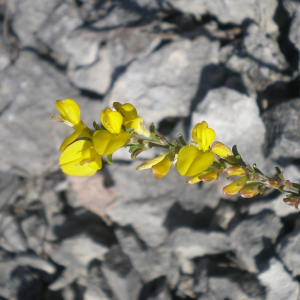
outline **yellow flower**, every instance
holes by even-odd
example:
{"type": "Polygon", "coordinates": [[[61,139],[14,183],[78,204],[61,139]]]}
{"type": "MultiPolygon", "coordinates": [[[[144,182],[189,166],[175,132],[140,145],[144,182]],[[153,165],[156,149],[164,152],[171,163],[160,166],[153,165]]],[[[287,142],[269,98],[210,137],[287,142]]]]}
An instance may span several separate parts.
{"type": "Polygon", "coordinates": [[[82,123],[80,117],[80,109],[77,103],[72,99],[67,99],[63,100],[57,100],[55,104],[55,105],[57,109],[60,113],[60,117],[63,123],[64,123],[72,127],[73,127],[82,123]]]}
{"type": "Polygon", "coordinates": [[[68,145],[75,141],[79,137],[86,137],[91,138],[91,134],[90,129],[87,128],[80,118],[80,109],[77,103],[72,99],[66,99],[64,100],[57,100],[55,104],[56,108],[60,113],[60,117],[54,116],[53,115],[53,119],[60,121],[71,127],[75,130],[72,134],[65,139],[61,145],[59,151],[60,152],[64,151],[68,145]]]}
{"type": "Polygon", "coordinates": [[[209,128],[207,124],[204,120],[203,122],[196,124],[192,132],[193,143],[197,146],[189,145],[183,146],[180,150],[178,154],[177,165],[177,169],[180,175],[185,176],[194,176],[204,171],[212,165],[214,161],[214,154],[210,151],[209,147],[215,137],[215,133],[213,129],[209,128]]]}
{"type": "Polygon", "coordinates": [[[120,113],[109,108],[105,108],[101,113],[101,117],[100,115],[102,125],[110,132],[113,134],[119,134],[122,128],[123,118],[121,114],[120,113]]]}
{"type": "Polygon", "coordinates": [[[129,133],[122,129],[123,120],[123,116],[119,112],[111,110],[110,108],[105,108],[101,113],[101,121],[105,129],[101,130],[97,130],[93,135],[92,139],[93,145],[97,152],[101,155],[107,155],[111,154],[116,151],[120,148],[124,146],[130,137],[130,133],[129,133]]]}
{"type": "Polygon", "coordinates": [[[137,167],[137,170],[142,170],[151,168],[152,173],[154,177],[159,179],[160,178],[164,177],[169,171],[173,163],[175,156],[176,155],[172,152],[167,152],[163,153],[159,156],[153,159],[146,161],[137,167]]]}
{"type": "Polygon", "coordinates": [[[91,142],[86,140],[78,140],[73,143],[66,148],[61,155],[59,159],[59,163],[61,168],[63,172],[70,175],[79,176],[91,176],[95,174],[97,170],[102,169],[102,164],[101,157],[95,150],[91,142]]]}
{"type": "Polygon", "coordinates": [[[114,101],[113,106],[123,117],[123,124],[126,129],[133,129],[135,133],[139,134],[146,137],[150,137],[151,133],[146,129],[143,123],[143,118],[137,116],[137,112],[134,106],[128,103],[122,104],[114,101]]]}
{"type": "Polygon", "coordinates": [[[99,154],[103,156],[103,155],[107,155],[111,154],[116,151],[120,148],[124,146],[128,140],[130,136],[130,134],[124,130],[119,133],[118,135],[112,133],[107,130],[98,130],[93,134],[93,138],[92,139],[94,147],[99,154]]]}

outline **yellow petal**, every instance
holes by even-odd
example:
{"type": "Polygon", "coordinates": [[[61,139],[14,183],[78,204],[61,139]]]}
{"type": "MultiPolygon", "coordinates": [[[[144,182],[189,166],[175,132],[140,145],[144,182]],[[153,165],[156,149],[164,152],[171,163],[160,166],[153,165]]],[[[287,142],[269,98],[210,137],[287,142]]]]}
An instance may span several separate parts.
{"type": "Polygon", "coordinates": [[[169,171],[173,163],[173,159],[170,159],[168,154],[162,161],[152,166],[151,171],[152,169],[152,173],[155,178],[159,179],[165,176],[169,171]]]}
{"type": "Polygon", "coordinates": [[[78,124],[80,121],[80,109],[77,103],[72,99],[67,99],[63,100],[57,100],[55,104],[55,105],[57,109],[60,113],[61,118],[69,122],[74,125],[78,124]]]}
{"type": "Polygon", "coordinates": [[[111,154],[116,151],[120,148],[124,146],[128,140],[130,136],[131,135],[127,132],[123,131],[116,135],[106,130],[99,130],[94,133],[94,134],[92,139],[95,150],[101,155],[106,155],[111,154]]]}
{"type": "Polygon", "coordinates": [[[91,176],[95,174],[97,170],[90,167],[89,164],[79,164],[82,160],[82,153],[91,147],[92,147],[92,143],[88,141],[82,140],[75,142],[68,147],[66,149],[61,155],[59,159],[59,163],[63,172],[70,175],[79,176],[91,176]]]}
{"type": "Polygon", "coordinates": [[[135,119],[137,118],[137,112],[134,106],[128,103],[122,104],[114,101],[113,106],[118,112],[120,112],[124,119],[123,121],[124,123],[135,119]]]}
{"type": "Polygon", "coordinates": [[[142,170],[151,168],[152,166],[161,162],[169,152],[164,152],[166,153],[163,153],[157,157],[154,158],[146,161],[139,165],[136,169],[137,170],[142,170]]]}
{"type": "Polygon", "coordinates": [[[79,137],[87,137],[91,138],[90,131],[82,122],[80,125],[76,126],[73,127],[76,128],[77,128],[73,133],[64,140],[60,147],[59,152],[61,152],[65,150],[67,146],[73,142],[79,137]]]}
{"type": "Polygon", "coordinates": [[[220,156],[221,157],[225,158],[229,156],[232,156],[233,154],[229,148],[222,143],[220,142],[214,142],[211,147],[211,151],[220,156]]]}
{"type": "Polygon", "coordinates": [[[213,164],[214,160],[214,154],[211,152],[207,152],[205,153],[196,147],[192,145],[187,145],[183,147],[179,151],[178,155],[177,164],[177,169],[180,175],[185,176],[193,176],[205,170],[213,164]]]}
{"type": "Polygon", "coordinates": [[[211,182],[217,179],[221,173],[223,169],[213,168],[208,168],[208,169],[190,178],[186,181],[187,184],[191,184],[196,183],[200,181],[207,182],[211,182]]]}
{"type": "Polygon", "coordinates": [[[60,152],[64,151],[67,147],[69,145],[76,140],[79,136],[81,131],[77,131],[79,130],[75,131],[63,141],[60,147],[59,152],[60,152]]]}
{"type": "Polygon", "coordinates": [[[215,137],[215,133],[213,129],[209,128],[208,127],[207,123],[204,121],[195,125],[192,132],[192,136],[197,145],[200,150],[206,151],[209,149],[209,145],[211,144],[215,137]]]}
{"type": "Polygon", "coordinates": [[[109,108],[105,108],[101,113],[101,121],[103,125],[110,133],[115,134],[119,134],[121,130],[122,122],[123,124],[123,119],[122,115],[118,112],[117,111],[113,111],[109,108]]]}
{"type": "Polygon", "coordinates": [[[244,176],[242,177],[228,185],[224,187],[222,191],[224,196],[229,197],[234,195],[240,191],[244,186],[246,183],[248,179],[247,176],[244,176]]]}

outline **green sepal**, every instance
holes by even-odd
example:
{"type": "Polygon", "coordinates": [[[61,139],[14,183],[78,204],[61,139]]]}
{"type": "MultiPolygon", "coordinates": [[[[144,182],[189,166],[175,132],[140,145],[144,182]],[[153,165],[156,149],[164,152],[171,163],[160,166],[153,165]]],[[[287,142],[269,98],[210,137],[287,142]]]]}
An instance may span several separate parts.
{"type": "Polygon", "coordinates": [[[109,164],[113,164],[112,155],[113,154],[109,154],[109,156],[108,154],[106,158],[108,163],[109,164]]]}
{"type": "Polygon", "coordinates": [[[101,129],[99,125],[100,124],[97,124],[94,120],[93,124],[93,128],[94,126],[95,130],[100,130],[101,129]]]}
{"type": "Polygon", "coordinates": [[[186,146],[187,144],[184,139],[182,135],[180,134],[179,134],[178,138],[179,142],[183,145],[181,146],[186,146]]]}
{"type": "Polygon", "coordinates": [[[142,152],[143,152],[143,150],[137,149],[136,149],[132,151],[131,154],[131,159],[134,161],[138,155],[142,152]]]}

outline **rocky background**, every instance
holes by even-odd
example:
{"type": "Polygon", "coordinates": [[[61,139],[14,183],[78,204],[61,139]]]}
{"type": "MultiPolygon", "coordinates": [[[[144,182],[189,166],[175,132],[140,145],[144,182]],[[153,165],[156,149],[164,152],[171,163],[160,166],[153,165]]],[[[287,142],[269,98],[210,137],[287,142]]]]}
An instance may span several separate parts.
{"type": "Polygon", "coordinates": [[[156,153],[147,153],[132,164],[126,151],[116,152],[114,165],[106,166],[92,178],[67,177],[60,172],[58,164],[58,149],[62,140],[72,131],[66,126],[48,120],[55,111],[55,99],[75,98],[82,108],[82,118],[87,125],[99,120],[100,110],[116,101],[133,103],[148,126],[152,121],[170,140],[183,133],[187,140],[192,127],[203,119],[217,132],[217,139],[230,146],[236,144],[247,163],[256,163],[267,174],[274,175],[274,166],[281,166],[287,179],[300,182],[300,96],[299,61],[300,39],[300,0],[217,0],[213,1],[193,0],[0,0],[0,6],[0,208],[0,300],[169,300],[174,299],[229,300],[288,300],[299,299],[300,257],[300,213],[283,203],[281,194],[273,192],[247,200],[236,197],[225,199],[220,191],[227,181],[222,177],[216,183],[189,185],[173,170],[162,180],[153,179],[150,171],[135,171],[136,166],[156,153]]]}

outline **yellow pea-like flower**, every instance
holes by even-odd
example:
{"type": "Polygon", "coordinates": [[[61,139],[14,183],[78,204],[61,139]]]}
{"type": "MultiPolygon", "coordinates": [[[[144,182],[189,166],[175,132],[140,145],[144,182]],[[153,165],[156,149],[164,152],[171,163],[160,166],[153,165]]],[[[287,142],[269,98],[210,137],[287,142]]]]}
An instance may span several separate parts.
{"type": "Polygon", "coordinates": [[[107,155],[111,154],[116,151],[120,148],[124,146],[128,140],[130,136],[129,132],[122,131],[118,134],[114,134],[107,130],[97,130],[93,135],[92,139],[95,150],[101,155],[107,155]]]}
{"type": "Polygon", "coordinates": [[[215,138],[215,132],[213,129],[209,128],[208,129],[208,125],[205,120],[202,122],[195,125],[192,131],[192,137],[194,141],[199,149],[200,150],[204,151],[204,152],[208,150],[210,145],[213,141],[215,138]]]}
{"type": "Polygon", "coordinates": [[[209,168],[198,174],[190,178],[185,182],[188,184],[193,184],[201,181],[206,182],[211,182],[217,179],[219,179],[218,178],[222,171],[222,169],[220,169],[212,167],[213,168],[209,168]]]}
{"type": "Polygon", "coordinates": [[[55,105],[57,109],[60,113],[60,118],[61,118],[63,122],[72,127],[76,126],[74,125],[79,125],[79,123],[82,123],[80,117],[80,109],[77,103],[72,99],[66,99],[64,100],[57,100],[55,104],[55,105]]]}
{"type": "Polygon", "coordinates": [[[137,168],[137,170],[142,170],[151,168],[152,173],[154,177],[159,179],[165,176],[169,171],[173,163],[175,156],[176,155],[172,152],[166,152],[153,159],[145,161],[140,165],[137,168]]]}
{"type": "Polygon", "coordinates": [[[131,104],[127,103],[123,104],[116,102],[114,102],[113,105],[116,110],[123,116],[123,124],[126,129],[130,129],[130,128],[134,130],[134,132],[145,137],[149,138],[151,134],[145,127],[143,122],[143,118],[137,116],[137,112],[135,107],[131,104]]]}
{"type": "Polygon", "coordinates": [[[61,168],[63,172],[70,175],[79,176],[91,176],[95,174],[97,170],[102,169],[102,162],[101,157],[95,150],[92,143],[86,140],[78,140],[73,143],[66,148],[61,155],[59,159],[59,163],[61,168]]]}
{"type": "Polygon", "coordinates": [[[191,145],[186,145],[181,148],[178,154],[177,163],[176,167],[180,175],[185,176],[194,176],[200,173],[205,170],[213,164],[214,160],[214,155],[211,151],[204,152],[200,150],[195,146],[191,145]]]}
{"type": "Polygon", "coordinates": [[[105,108],[101,113],[101,117],[100,115],[102,125],[111,133],[114,134],[118,134],[121,132],[123,121],[123,117],[120,113],[109,108],[105,108]]]}

